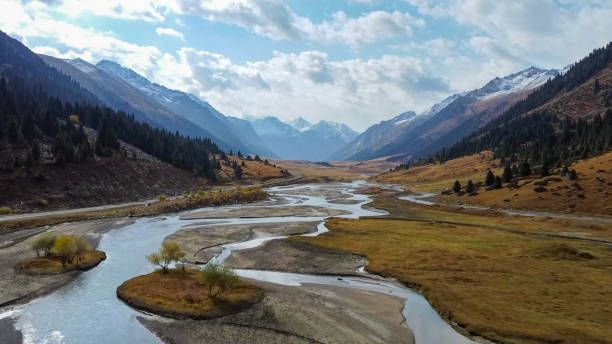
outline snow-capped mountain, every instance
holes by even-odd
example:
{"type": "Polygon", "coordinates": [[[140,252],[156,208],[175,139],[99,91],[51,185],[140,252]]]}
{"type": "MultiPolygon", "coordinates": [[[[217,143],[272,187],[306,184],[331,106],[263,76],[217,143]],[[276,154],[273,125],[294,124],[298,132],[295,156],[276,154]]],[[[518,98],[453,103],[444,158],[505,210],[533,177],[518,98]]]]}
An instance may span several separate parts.
{"type": "Polygon", "coordinates": [[[305,131],[309,129],[313,126],[313,124],[309,122],[302,117],[300,115],[300,117],[288,122],[287,123],[296,129],[300,131],[305,131]]]}
{"type": "Polygon", "coordinates": [[[458,93],[447,98],[417,115],[412,112],[404,113],[390,120],[373,125],[337,152],[332,155],[333,160],[363,160],[387,156],[397,156],[397,159],[417,158],[436,151],[459,140],[495,118],[517,101],[522,99],[535,89],[563,72],[555,69],[548,70],[531,67],[522,71],[500,78],[495,78],[480,88],[467,92],[458,93]]]}
{"type": "Polygon", "coordinates": [[[556,69],[547,70],[534,67],[529,68],[524,70],[507,76],[502,78],[496,78],[492,80],[480,89],[474,91],[473,95],[481,100],[485,100],[502,95],[510,94],[534,89],[540,86],[550,79],[562,73],[556,69]]]}
{"type": "Polygon", "coordinates": [[[228,149],[239,150],[245,153],[250,153],[273,157],[275,156],[272,152],[265,148],[257,138],[245,134],[245,124],[231,121],[208,103],[194,95],[176,90],[169,89],[161,85],[152,82],[137,73],[114,62],[102,59],[96,66],[124,80],[156,102],[176,114],[200,126],[227,143],[228,149]]]}
{"type": "Polygon", "coordinates": [[[301,117],[287,123],[282,121],[275,117],[268,117],[252,120],[252,125],[255,131],[262,139],[266,144],[268,148],[276,153],[282,158],[286,159],[299,160],[324,161],[328,158],[329,154],[344,145],[355,137],[358,134],[344,124],[328,121],[323,121],[313,124],[301,117]]]}
{"type": "Polygon", "coordinates": [[[83,60],[79,59],[66,60],[44,55],[39,55],[45,63],[66,74],[90,92],[98,97],[106,106],[132,114],[140,121],[145,122],[155,127],[164,128],[171,131],[178,131],[185,135],[196,137],[205,137],[210,138],[224,149],[231,147],[221,139],[209,131],[193,122],[176,114],[158,103],[140,90],[116,75],[83,60]]]}

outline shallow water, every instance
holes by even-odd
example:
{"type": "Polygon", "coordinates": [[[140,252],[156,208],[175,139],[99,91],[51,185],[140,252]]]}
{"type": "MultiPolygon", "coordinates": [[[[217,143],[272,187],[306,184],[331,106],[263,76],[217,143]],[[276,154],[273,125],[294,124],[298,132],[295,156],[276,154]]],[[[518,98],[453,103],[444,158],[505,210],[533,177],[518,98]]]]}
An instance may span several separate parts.
{"type": "MultiPolygon", "coordinates": [[[[151,272],[155,269],[144,257],[158,248],[165,237],[188,225],[212,223],[216,225],[254,223],[321,221],[316,232],[305,235],[314,236],[325,232],[324,217],[287,217],[216,219],[198,220],[182,220],[178,218],[185,213],[176,215],[140,219],[128,226],[110,231],[102,236],[99,248],[107,253],[108,258],[97,267],[80,275],[76,280],[55,292],[24,305],[6,310],[0,316],[16,318],[16,328],[22,331],[25,343],[160,343],[158,339],[139,323],[136,317],[143,314],[127,306],[115,296],[116,288],[125,281],[133,277],[151,272]]],[[[383,282],[365,278],[348,278],[333,276],[302,275],[267,271],[237,270],[238,274],[245,277],[287,285],[300,285],[304,283],[335,285],[395,295],[407,301],[403,312],[407,324],[413,331],[418,343],[474,343],[458,333],[435,312],[423,297],[408,288],[388,282],[383,282]]],[[[306,185],[273,188],[269,190],[275,197],[286,197],[291,205],[314,205],[346,210],[351,213],[340,217],[352,218],[381,215],[386,213],[361,207],[370,200],[369,196],[353,193],[356,188],[365,186],[365,181],[340,184],[306,185]],[[342,204],[330,203],[323,197],[283,194],[284,190],[335,188],[354,195],[349,199],[359,200],[359,204],[342,204]]],[[[259,238],[225,245],[222,253],[213,259],[215,263],[222,263],[233,251],[256,247],[267,241],[286,237],[276,236],[259,238]]],[[[195,211],[214,211],[220,208],[204,208],[195,211]]],[[[242,205],[224,208],[250,207],[242,205]]]]}

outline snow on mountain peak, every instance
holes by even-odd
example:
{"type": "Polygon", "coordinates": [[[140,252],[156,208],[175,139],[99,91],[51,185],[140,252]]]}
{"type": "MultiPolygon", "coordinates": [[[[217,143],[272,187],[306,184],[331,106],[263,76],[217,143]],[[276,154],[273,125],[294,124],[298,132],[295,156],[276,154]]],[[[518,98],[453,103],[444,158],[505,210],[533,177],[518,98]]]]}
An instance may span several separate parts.
{"type": "Polygon", "coordinates": [[[483,87],[477,90],[473,91],[473,95],[482,100],[486,100],[501,95],[515,93],[536,88],[540,86],[550,79],[559,75],[560,71],[556,69],[547,70],[534,67],[530,67],[524,70],[507,76],[502,78],[498,77],[492,80],[483,87]]]}
{"type": "Polygon", "coordinates": [[[297,118],[288,122],[287,123],[296,129],[303,132],[309,129],[314,125],[302,117],[301,116],[297,118]]]}

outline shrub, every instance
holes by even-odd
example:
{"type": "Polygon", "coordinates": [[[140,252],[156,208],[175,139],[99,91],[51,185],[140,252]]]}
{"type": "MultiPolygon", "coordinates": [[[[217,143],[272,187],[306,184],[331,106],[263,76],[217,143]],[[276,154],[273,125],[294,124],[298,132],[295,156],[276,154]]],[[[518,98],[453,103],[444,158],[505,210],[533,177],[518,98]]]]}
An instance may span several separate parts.
{"type": "Polygon", "coordinates": [[[170,241],[162,242],[162,247],[160,251],[147,256],[147,258],[152,264],[160,266],[163,274],[168,272],[168,266],[173,262],[180,262],[185,255],[184,251],[182,249],[178,243],[170,241]]]}
{"type": "Polygon", "coordinates": [[[0,207],[0,215],[9,214],[10,214],[14,211],[9,207],[0,207]]]}
{"type": "Polygon", "coordinates": [[[72,263],[73,258],[77,251],[77,246],[78,238],[73,235],[63,235],[58,237],[55,241],[52,251],[53,253],[61,258],[62,266],[72,263]]]}
{"type": "Polygon", "coordinates": [[[161,194],[158,196],[158,200],[160,201],[164,201],[167,200],[168,196],[164,195],[165,194],[161,194]]]}
{"type": "Polygon", "coordinates": [[[49,256],[55,244],[56,238],[54,234],[49,233],[45,233],[32,242],[31,246],[32,250],[36,251],[37,256],[40,257],[41,253],[45,256],[49,256]]]}
{"type": "Polygon", "coordinates": [[[210,263],[202,270],[202,277],[208,285],[208,298],[215,298],[219,297],[226,292],[230,291],[238,285],[239,280],[233,271],[222,266],[210,263]]]}

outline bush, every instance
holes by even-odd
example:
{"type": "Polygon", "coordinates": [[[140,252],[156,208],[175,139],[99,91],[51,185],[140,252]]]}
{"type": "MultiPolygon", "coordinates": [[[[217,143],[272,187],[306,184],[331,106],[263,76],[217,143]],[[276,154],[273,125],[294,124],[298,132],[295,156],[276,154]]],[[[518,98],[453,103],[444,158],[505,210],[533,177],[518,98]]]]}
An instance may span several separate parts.
{"type": "Polygon", "coordinates": [[[55,244],[56,238],[54,234],[49,233],[45,233],[37,238],[31,245],[31,249],[35,251],[38,257],[40,257],[41,253],[45,256],[49,256],[55,244]]]}
{"type": "Polygon", "coordinates": [[[161,250],[146,257],[150,263],[160,266],[163,274],[168,272],[168,266],[173,262],[180,262],[185,255],[184,251],[182,249],[178,243],[170,241],[162,242],[162,246],[161,250]]]}
{"type": "Polygon", "coordinates": [[[233,271],[222,266],[210,263],[202,270],[202,277],[208,285],[208,298],[216,298],[227,292],[231,291],[238,284],[239,280],[233,271]]]}
{"type": "Polygon", "coordinates": [[[158,196],[158,200],[160,201],[164,201],[167,200],[168,196],[164,195],[165,194],[161,194],[158,196]]]}
{"type": "Polygon", "coordinates": [[[0,207],[0,215],[10,214],[14,211],[9,207],[0,207]]]}
{"type": "Polygon", "coordinates": [[[61,258],[62,266],[72,263],[74,257],[77,251],[77,244],[78,238],[73,235],[62,235],[56,239],[53,247],[52,252],[53,253],[61,258]]]}

